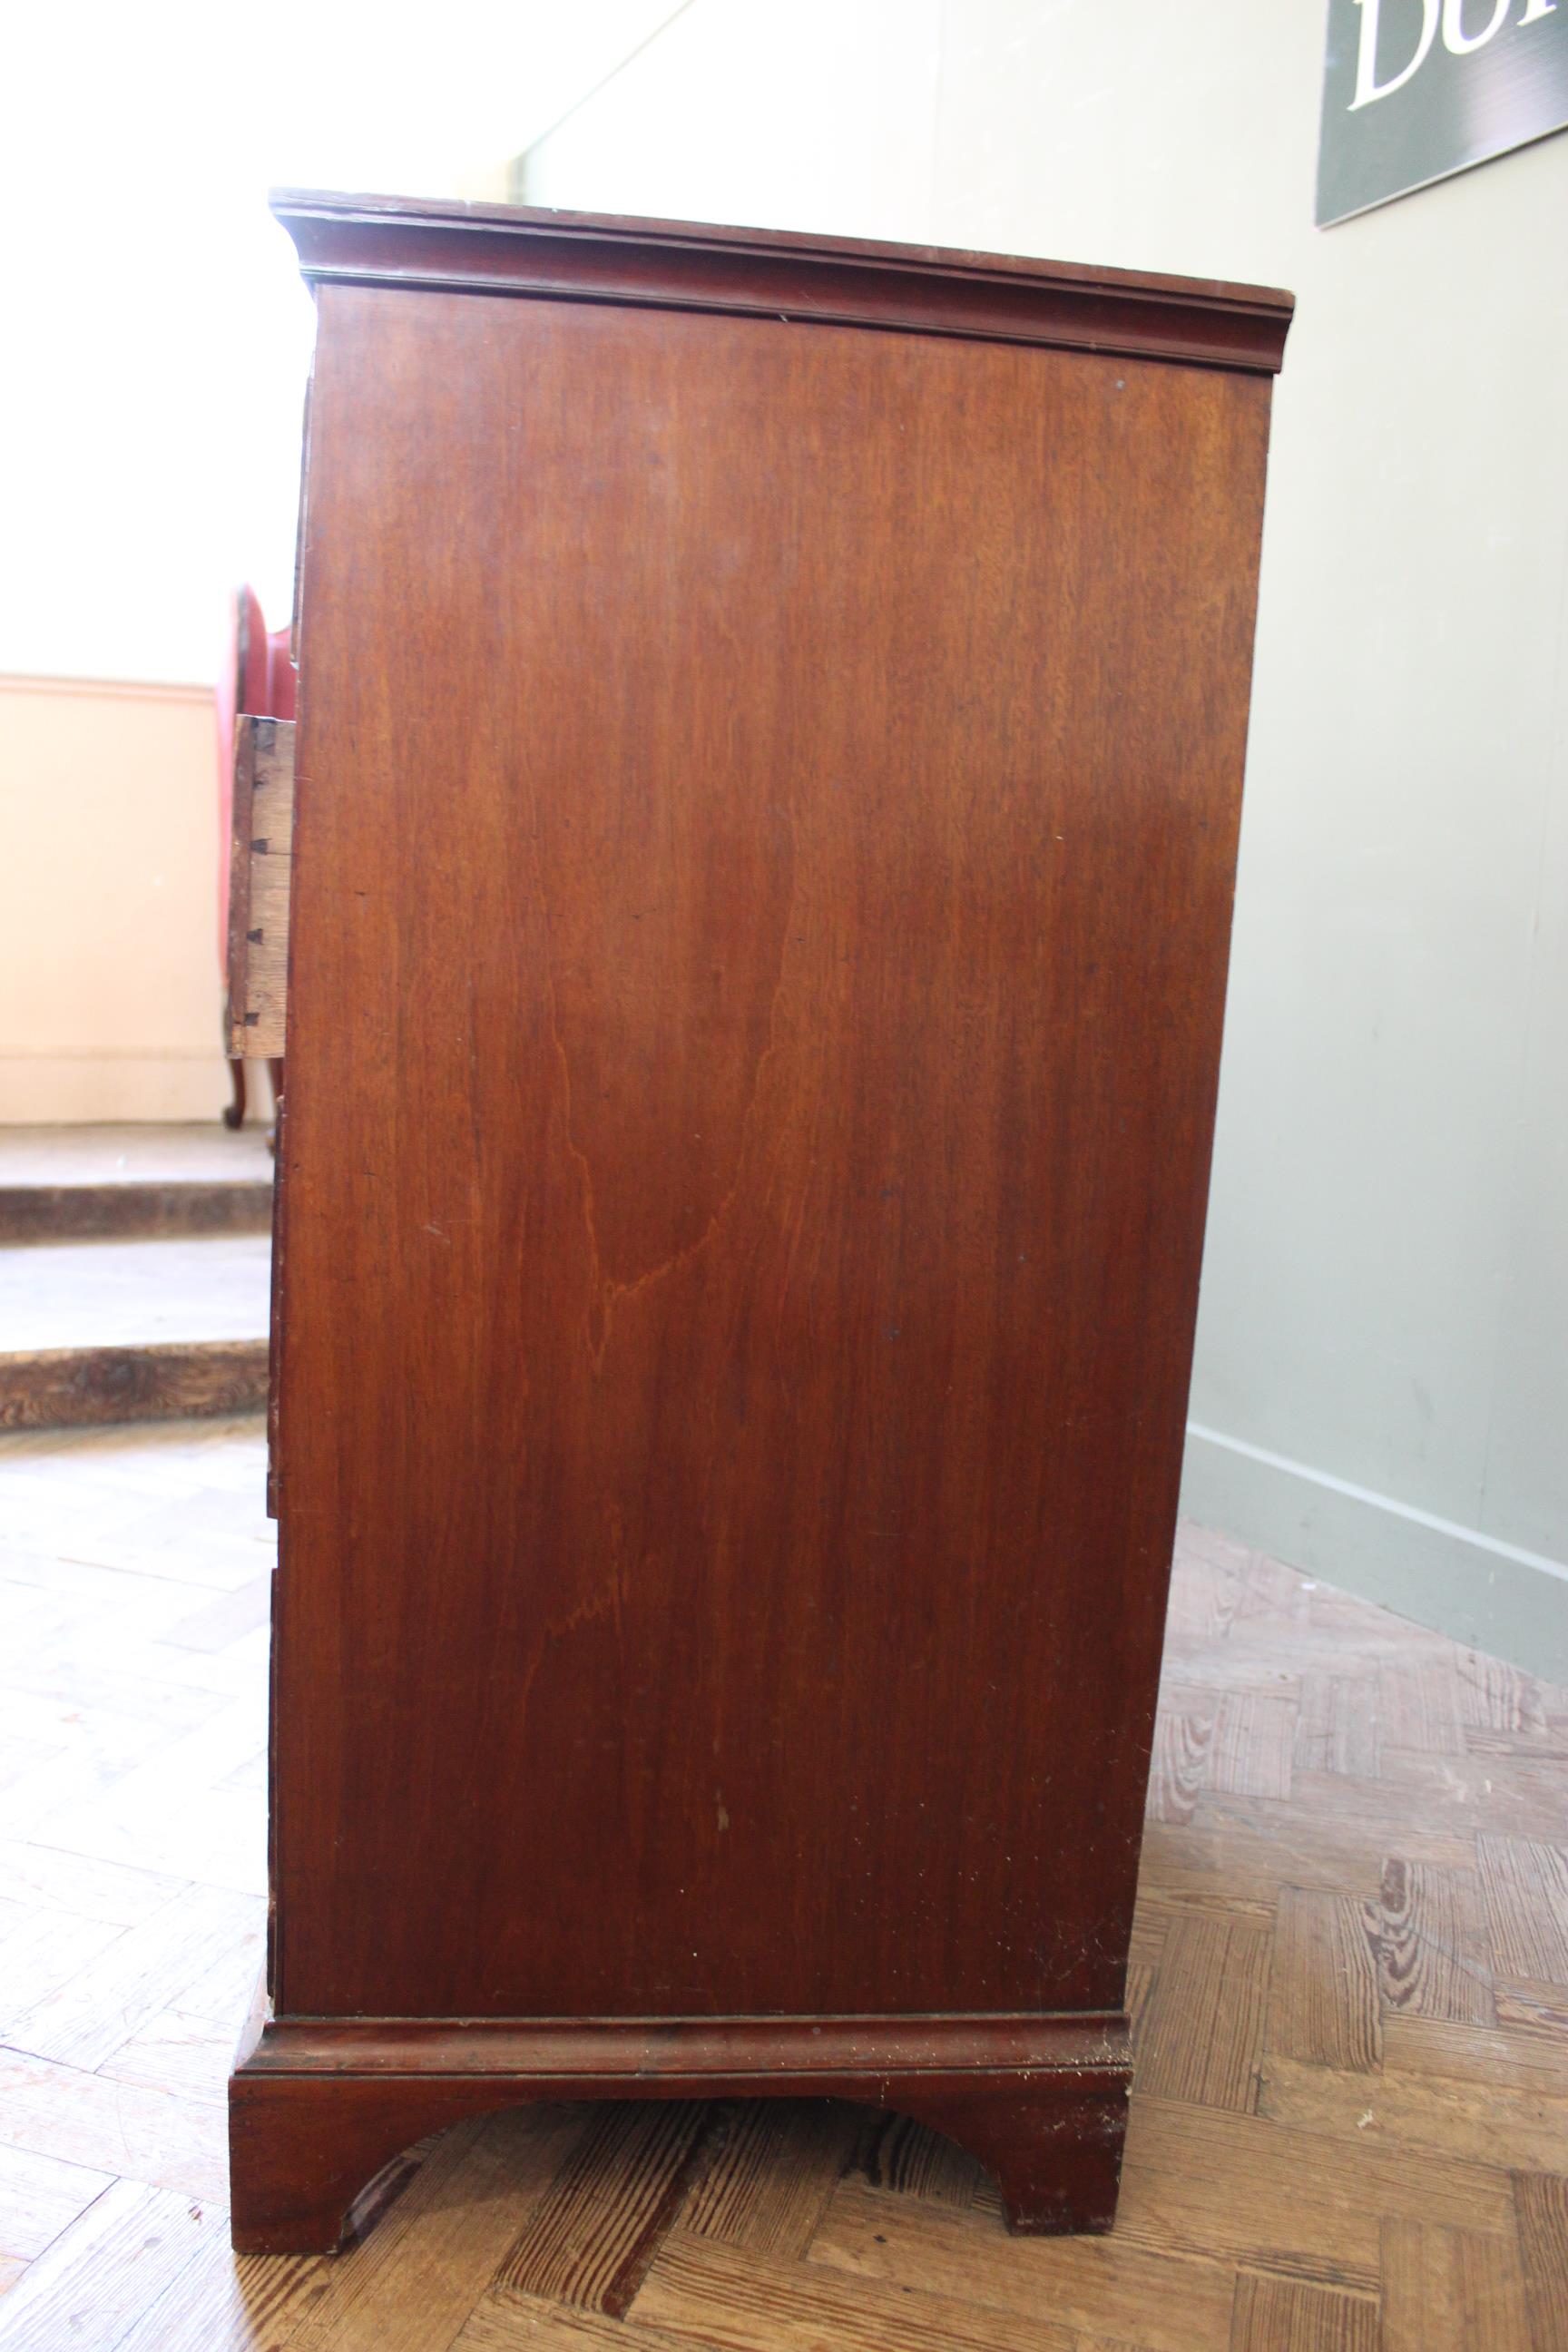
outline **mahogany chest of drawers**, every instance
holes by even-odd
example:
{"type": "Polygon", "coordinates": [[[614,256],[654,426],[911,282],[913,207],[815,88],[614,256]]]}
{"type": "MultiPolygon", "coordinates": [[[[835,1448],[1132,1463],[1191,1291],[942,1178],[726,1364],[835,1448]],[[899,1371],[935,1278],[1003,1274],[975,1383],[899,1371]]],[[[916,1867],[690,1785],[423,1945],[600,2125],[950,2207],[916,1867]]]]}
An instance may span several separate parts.
{"type": "Polygon", "coordinates": [[[277,1510],[269,1993],[232,2079],[235,2243],[259,2251],[332,2245],[354,2193],[399,2148],[447,2120],[527,2098],[823,2094],[924,2117],[992,2166],[1016,2228],[1103,2229],[1112,2220],[1129,2073],[1125,1977],[1191,1359],[1226,974],[1270,394],[1290,306],[1275,293],[1030,262],[562,215],[287,196],[278,203],[320,303],[303,514],[275,1366],[277,1510]]]}

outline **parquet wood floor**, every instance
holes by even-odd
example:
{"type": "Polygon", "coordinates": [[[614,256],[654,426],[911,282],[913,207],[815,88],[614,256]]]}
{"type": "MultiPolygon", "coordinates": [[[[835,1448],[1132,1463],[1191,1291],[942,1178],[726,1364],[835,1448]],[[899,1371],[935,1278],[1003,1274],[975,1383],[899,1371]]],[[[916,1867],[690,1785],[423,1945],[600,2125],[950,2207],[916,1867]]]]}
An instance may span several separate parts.
{"type": "Polygon", "coordinates": [[[251,1421],[0,1439],[0,2346],[35,2352],[498,2352],[724,2347],[724,2352],[1568,2352],[1568,1696],[1196,1529],[1183,1530],[1132,1974],[1140,2061],[1120,2226],[1109,2240],[1009,2240],[991,2188],[962,2153],[912,2126],[828,2105],[563,2108],[508,2113],[417,2147],[378,2185],[376,2226],[337,2259],[234,2260],[226,2242],[223,2079],[259,1959],[264,1908],[262,1753],[270,1531],[260,1512],[262,1438],[251,1421]]]}

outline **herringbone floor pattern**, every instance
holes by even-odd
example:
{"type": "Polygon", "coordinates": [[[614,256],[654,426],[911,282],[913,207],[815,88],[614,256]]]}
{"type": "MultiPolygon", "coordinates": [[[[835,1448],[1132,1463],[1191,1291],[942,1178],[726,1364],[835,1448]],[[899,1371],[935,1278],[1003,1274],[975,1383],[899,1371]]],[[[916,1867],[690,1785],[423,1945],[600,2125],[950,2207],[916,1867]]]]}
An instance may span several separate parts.
{"type": "Polygon", "coordinates": [[[1183,1536],[1132,1973],[1140,2070],[1119,2229],[1110,2240],[1010,2241],[991,2189],[963,2155],[910,2126],[830,2105],[644,2106],[514,2112],[417,2147],[380,2186],[378,2224],[336,2260],[233,2260],[225,2230],[224,2074],[260,1958],[267,1528],[254,1423],[0,1441],[0,2256],[14,2284],[0,2304],[0,2347],[88,2352],[510,2352],[510,2347],[727,2347],[729,2352],[1566,2352],[1568,2315],[1568,1699],[1514,1671],[1193,1529],[1183,1536]]]}

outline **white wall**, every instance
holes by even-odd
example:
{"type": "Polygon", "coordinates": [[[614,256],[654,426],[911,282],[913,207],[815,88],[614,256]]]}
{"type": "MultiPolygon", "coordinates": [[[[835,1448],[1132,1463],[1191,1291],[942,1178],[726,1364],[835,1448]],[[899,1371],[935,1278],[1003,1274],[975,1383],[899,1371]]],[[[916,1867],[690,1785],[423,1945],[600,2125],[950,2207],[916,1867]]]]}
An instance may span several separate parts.
{"type": "Polygon", "coordinates": [[[694,0],[561,128],[526,154],[521,195],[530,204],[741,222],[876,237],[917,238],[931,208],[942,0],[797,0],[788,9],[731,0],[694,0]]]}
{"type": "Polygon", "coordinates": [[[694,0],[665,33],[526,159],[530,201],[884,235],[1287,285],[1300,298],[1276,413],[1233,974],[1188,1461],[1187,1502],[1194,1515],[1423,1618],[1568,1676],[1568,137],[1560,136],[1325,233],[1310,226],[1323,30],[1322,0],[847,0],[765,12],[739,0],[694,0]]]}
{"type": "Polygon", "coordinates": [[[552,0],[447,0],[436,17],[421,0],[275,0],[264,16],[206,0],[74,0],[72,6],[14,11],[3,51],[6,111],[0,153],[0,217],[5,222],[5,315],[11,362],[0,373],[0,445],[7,453],[0,580],[0,673],[210,682],[216,677],[230,589],[249,578],[276,624],[288,616],[294,549],[301,406],[314,324],[291,245],[266,209],[271,184],[468,196],[502,194],[505,159],[547,126],[671,14],[679,0],[602,0],[567,11],[552,0]]]}

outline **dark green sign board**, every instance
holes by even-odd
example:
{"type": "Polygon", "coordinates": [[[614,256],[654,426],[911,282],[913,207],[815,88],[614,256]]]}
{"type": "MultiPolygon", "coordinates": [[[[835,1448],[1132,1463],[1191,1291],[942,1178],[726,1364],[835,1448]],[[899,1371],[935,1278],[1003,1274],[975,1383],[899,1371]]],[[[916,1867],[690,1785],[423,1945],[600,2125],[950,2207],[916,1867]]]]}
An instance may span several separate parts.
{"type": "Polygon", "coordinates": [[[1568,0],[1330,0],[1316,215],[1318,226],[1330,225],[1568,126],[1568,0]]]}

